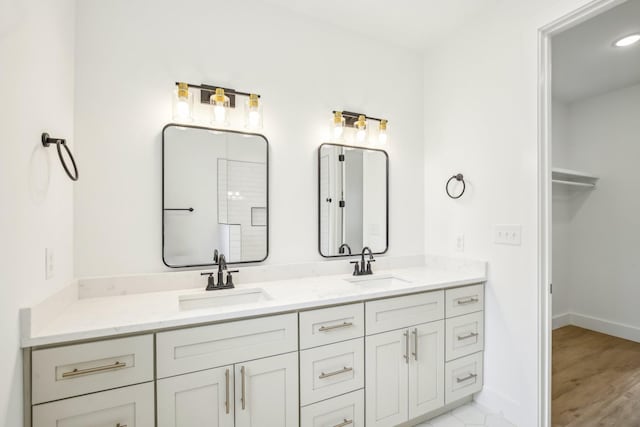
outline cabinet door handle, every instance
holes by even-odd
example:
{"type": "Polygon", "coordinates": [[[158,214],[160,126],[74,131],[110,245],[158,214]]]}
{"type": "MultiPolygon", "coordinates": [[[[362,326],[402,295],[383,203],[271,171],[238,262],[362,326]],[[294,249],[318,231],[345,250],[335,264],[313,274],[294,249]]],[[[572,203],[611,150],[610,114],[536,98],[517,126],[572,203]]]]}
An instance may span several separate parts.
{"type": "Polygon", "coordinates": [[[345,418],[342,423],[336,425],[333,427],[344,427],[353,424],[353,420],[345,418]]]}
{"type": "Polygon", "coordinates": [[[321,332],[326,332],[342,328],[354,326],[352,322],[344,322],[341,324],[329,326],[323,326],[319,328],[320,333],[321,332]]]}
{"type": "Polygon", "coordinates": [[[418,359],[418,329],[416,327],[412,332],[412,333],[414,337],[414,352],[411,354],[413,355],[415,360],[417,361],[418,359]]]}
{"type": "Polygon", "coordinates": [[[461,383],[477,377],[477,374],[470,373],[468,376],[462,378],[458,377],[456,379],[457,383],[461,383]]]}
{"type": "Polygon", "coordinates": [[[473,332],[468,333],[470,334],[464,335],[458,335],[457,338],[460,342],[461,341],[475,337],[476,337],[480,334],[473,332]]]}
{"type": "Polygon", "coordinates": [[[117,422],[116,427],[129,427],[125,424],[118,423],[117,422]]]}
{"type": "MultiPolygon", "coordinates": [[[[126,363],[117,361],[113,364],[91,368],[83,369],[73,369],[72,371],[63,373],[62,376],[63,378],[67,378],[85,375],[106,371],[114,370],[123,368],[127,366],[126,363]]],[[[120,427],[125,427],[124,425],[120,427]]]]}
{"type": "Polygon", "coordinates": [[[245,379],[246,373],[244,365],[241,368],[241,400],[242,409],[243,411],[246,407],[246,398],[245,379]]]}
{"type": "Polygon", "coordinates": [[[319,375],[318,379],[323,379],[338,375],[349,372],[353,371],[353,368],[349,367],[344,367],[343,369],[327,373],[321,372],[321,375],[319,375]]]}
{"type": "Polygon", "coordinates": [[[230,414],[230,404],[229,400],[230,394],[230,373],[229,369],[226,369],[225,373],[225,377],[226,395],[225,406],[226,414],[230,414]]]}
{"type": "Polygon", "coordinates": [[[403,357],[404,357],[407,364],[409,363],[409,335],[408,330],[404,330],[406,331],[403,334],[403,335],[405,339],[405,353],[403,357]]]}
{"type": "Polygon", "coordinates": [[[457,303],[459,305],[465,305],[474,303],[479,302],[479,299],[476,297],[472,297],[462,300],[458,300],[457,303]]]}

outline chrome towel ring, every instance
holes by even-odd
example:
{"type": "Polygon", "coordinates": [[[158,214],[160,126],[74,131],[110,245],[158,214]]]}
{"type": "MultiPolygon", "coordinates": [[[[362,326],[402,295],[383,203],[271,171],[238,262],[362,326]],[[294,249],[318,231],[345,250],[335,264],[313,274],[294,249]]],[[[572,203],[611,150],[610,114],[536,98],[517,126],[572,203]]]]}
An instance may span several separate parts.
{"type": "Polygon", "coordinates": [[[78,170],[75,160],[65,140],[60,138],[54,138],[50,137],[48,133],[43,133],[41,136],[41,142],[44,147],[48,147],[52,144],[56,144],[58,156],[63,167],[65,171],[69,178],[73,181],[77,181],[79,177],[78,170]],[[70,169],[65,161],[63,156],[61,147],[65,147],[64,148],[72,164],[74,173],[72,174],[70,169]]]}
{"type": "Polygon", "coordinates": [[[459,173],[450,177],[446,184],[445,189],[448,196],[453,199],[459,199],[464,193],[466,189],[466,184],[464,180],[464,178],[462,174],[459,173]],[[452,180],[454,180],[454,179],[459,182],[462,182],[462,190],[459,194],[455,196],[451,194],[449,190],[449,186],[452,180]]]}

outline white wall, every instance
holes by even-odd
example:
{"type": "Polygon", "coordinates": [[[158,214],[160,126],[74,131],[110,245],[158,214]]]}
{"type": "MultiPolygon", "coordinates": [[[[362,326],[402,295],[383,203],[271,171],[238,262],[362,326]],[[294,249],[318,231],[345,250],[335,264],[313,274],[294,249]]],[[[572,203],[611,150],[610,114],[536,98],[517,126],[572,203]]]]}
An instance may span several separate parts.
{"type": "Polygon", "coordinates": [[[486,328],[485,387],[478,400],[492,407],[499,408],[521,427],[538,425],[538,380],[539,376],[537,227],[538,159],[537,147],[538,55],[538,29],[588,2],[583,0],[512,2],[462,28],[457,33],[425,54],[425,72],[426,252],[486,259],[489,263],[489,278],[486,290],[486,328]],[[494,224],[522,224],[522,246],[502,246],[493,244],[493,228],[494,224]],[[459,172],[464,174],[468,184],[467,194],[457,201],[449,199],[444,192],[444,185],[449,176],[459,172]],[[465,233],[465,252],[455,252],[456,236],[465,233]]]}
{"type": "MultiPolygon", "coordinates": [[[[637,280],[640,275],[640,260],[638,256],[637,243],[640,239],[640,199],[638,195],[637,165],[640,158],[640,146],[637,139],[640,134],[640,84],[570,104],[568,114],[569,143],[568,147],[570,168],[591,172],[600,178],[595,190],[575,192],[568,201],[570,214],[568,225],[569,244],[566,253],[559,252],[554,246],[554,263],[565,262],[569,265],[570,293],[567,311],[577,315],[599,319],[607,323],[592,326],[602,327],[612,323],[627,325],[635,330],[628,338],[640,339],[640,316],[637,303],[640,299],[640,287],[637,280]]],[[[626,333],[625,328],[617,328],[610,333],[626,333]]]]}
{"type": "MultiPolygon", "coordinates": [[[[40,145],[40,134],[46,130],[53,136],[65,138],[73,148],[73,102],[75,2],[71,0],[10,0],[0,2],[0,92],[4,101],[0,104],[0,143],[2,147],[0,158],[0,195],[2,202],[0,209],[0,317],[2,350],[0,354],[0,426],[22,426],[22,370],[19,343],[18,308],[37,303],[65,285],[73,278],[73,183],[66,177],[53,148],[45,149],[40,145]],[[46,247],[53,248],[55,256],[55,277],[45,281],[44,256],[46,247]]],[[[80,165],[81,180],[86,170],[80,165]]]]}
{"type": "Polygon", "coordinates": [[[317,237],[317,147],[327,140],[330,114],[333,109],[353,110],[388,118],[394,130],[389,148],[391,183],[391,235],[389,255],[423,254],[424,241],[414,237],[424,233],[422,97],[422,55],[393,48],[259,2],[241,2],[190,0],[185,2],[138,0],[84,0],[78,3],[78,32],[76,80],[76,139],[81,142],[78,154],[85,173],[76,193],[76,275],[81,276],[165,271],[161,261],[160,134],[163,125],[171,120],[171,91],[176,80],[217,84],[260,92],[265,103],[265,134],[271,142],[270,173],[270,264],[319,260],[317,237]]]}

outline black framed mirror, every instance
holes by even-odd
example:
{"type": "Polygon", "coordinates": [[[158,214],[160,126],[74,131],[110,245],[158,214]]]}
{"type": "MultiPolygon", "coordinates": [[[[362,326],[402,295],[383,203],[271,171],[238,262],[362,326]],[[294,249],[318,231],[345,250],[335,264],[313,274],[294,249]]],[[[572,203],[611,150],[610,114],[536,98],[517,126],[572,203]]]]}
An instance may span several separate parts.
{"type": "Polygon", "coordinates": [[[188,125],[170,124],[164,127],[162,134],[162,251],[163,263],[169,267],[194,267],[215,265],[214,254],[223,252],[227,262],[235,264],[265,261],[268,255],[269,241],[269,195],[268,186],[269,166],[268,141],[264,135],[188,125]]]}
{"type": "Polygon", "coordinates": [[[369,247],[374,254],[383,254],[388,250],[389,232],[389,158],[387,152],[383,150],[329,143],[325,143],[318,148],[318,250],[323,257],[341,257],[360,253],[364,247],[369,247]]]}

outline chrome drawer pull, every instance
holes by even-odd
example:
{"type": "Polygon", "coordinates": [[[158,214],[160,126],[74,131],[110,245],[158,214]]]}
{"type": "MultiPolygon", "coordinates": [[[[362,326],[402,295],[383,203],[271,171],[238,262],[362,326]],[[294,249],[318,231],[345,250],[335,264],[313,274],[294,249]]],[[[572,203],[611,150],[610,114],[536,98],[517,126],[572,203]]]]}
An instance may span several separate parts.
{"type": "Polygon", "coordinates": [[[230,414],[230,404],[229,400],[230,392],[230,381],[229,376],[230,372],[227,368],[225,372],[226,391],[226,395],[225,406],[226,414],[230,414]]]}
{"type": "Polygon", "coordinates": [[[418,329],[416,327],[412,332],[412,333],[414,336],[414,352],[411,354],[413,355],[415,360],[417,361],[418,359],[418,329]]]}
{"type": "Polygon", "coordinates": [[[457,303],[459,305],[465,305],[479,302],[479,299],[476,297],[472,297],[464,300],[458,300],[457,303]]]}
{"type": "MultiPolygon", "coordinates": [[[[84,375],[100,372],[114,370],[123,368],[127,366],[125,362],[115,362],[114,364],[103,366],[85,369],[78,370],[77,368],[72,371],[63,373],[62,376],[64,378],[74,377],[84,375]]],[[[120,427],[125,427],[124,425],[120,427]]]]}
{"type": "Polygon", "coordinates": [[[246,410],[246,388],[245,381],[246,371],[244,366],[242,366],[241,369],[241,402],[242,410],[246,410]]]}
{"type": "Polygon", "coordinates": [[[117,423],[116,427],[129,427],[125,424],[123,424],[117,423]]]}
{"type": "Polygon", "coordinates": [[[471,338],[479,336],[479,334],[477,333],[472,332],[466,335],[458,335],[457,338],[460,341],[466,340],[471,338]]]}
{"type": "Polygon", "coordinates": [[[342,328],[354,326],[352,322],[344,322],[341,324],[330,326],[323,326],[319,328],[320,333],[321,332],[326,332],[342,328]]]}
{"type": "Polygon", "coordinates": [[[457,383],[461,383],[477,377],[477,374],[470,373],[467,377],[462,378],[458,377],[456,379],[457,383]]]}
{"type": "Polygon", "coordinates": [[[317,378],[321,379],[325,379],[334,376],[353,371],[353,368],[349,367],[344,367],[343,369],[336,371],[327,373],[321,372],[321,375],[317,378]]]}
{"type": "Polygon", "coordinates": [[[334,426],[335,427],[345,427],[345,426],[353,424],[353,420],[350,420],[345,418],[343,422],[334,426]]]}
{"type": "Polygon", "coordinates": [[[403,335],[405,339],[405,352],[404,356],[403,356],[407,364],[409,364],[409,335],[408,331],[404,331],[403,335]]]}

